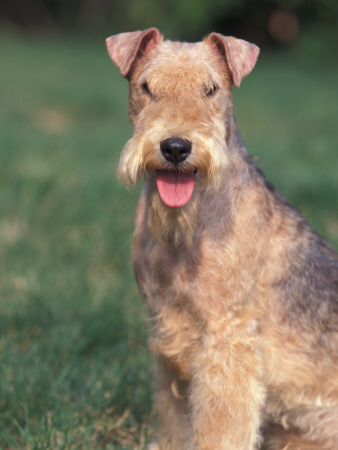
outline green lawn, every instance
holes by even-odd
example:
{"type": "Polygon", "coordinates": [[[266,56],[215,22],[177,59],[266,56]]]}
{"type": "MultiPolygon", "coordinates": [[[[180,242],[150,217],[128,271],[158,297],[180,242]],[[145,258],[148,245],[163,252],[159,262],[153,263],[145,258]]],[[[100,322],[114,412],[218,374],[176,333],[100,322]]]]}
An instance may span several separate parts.
{"type": "MultiPolygon", "coordinates": [[[[119,75],[106,54],[104,40],[35,38],[1,36],[0,43],[0,406],[0,448],[54,449],[143,448],[153,432],[154,419],[151,407],[151,361],[146,345],[147,326],[142,301],[137,291],[130,264],[130,245],[137,194],[130,194],[118,183],[115,173],[121,147],[132,132],[126,115],[127,83],[119,75]]],[[[338,138],[336,88],[338,66],[327,50],[323,55],[321,43],[310,37],[290,51],[262,54],[257,67],[235,94],[235,108],[237,120],[250,153],[258,156],[260,165],[291,203],[303,211],[313,225],[338,249],[338,138]]]]}

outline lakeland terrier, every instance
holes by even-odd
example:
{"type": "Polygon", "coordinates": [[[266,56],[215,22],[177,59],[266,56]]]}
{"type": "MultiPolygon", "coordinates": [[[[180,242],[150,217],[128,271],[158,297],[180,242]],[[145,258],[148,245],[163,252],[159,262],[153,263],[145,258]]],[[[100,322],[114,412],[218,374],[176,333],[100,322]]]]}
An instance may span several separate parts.
{"type": "Polygon", "coordinates": [[[265,179],[248,155],[236,126],[233,114],[232,85],[238,86],[255,65],[260,49],[245,41],[211,32],[202,42],[192,44],[166,41],[155,27],[147,30],[118,34],[107,39],[108,54],[130,84],[129,113],[135,132],[124,148],[119,165],[119,177],[128,187],[143,178],[146,184],[137,209],[132,255],[137,282],[146,300],[151,323],[150,347],[156,362],[156,408],[159,418],[159,448],[215,450],[288,449],[338,449],[338,256],[329,246],[265,179]]]}

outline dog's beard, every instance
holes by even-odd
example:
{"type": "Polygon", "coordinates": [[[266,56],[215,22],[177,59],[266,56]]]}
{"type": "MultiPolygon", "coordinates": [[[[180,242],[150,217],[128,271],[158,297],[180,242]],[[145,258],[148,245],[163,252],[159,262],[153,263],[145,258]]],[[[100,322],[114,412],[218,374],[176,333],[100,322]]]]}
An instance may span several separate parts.
{"type": "Polygon", "coordinates": [[[158,193],[157,187],[155,181],[147,184],[148,218],[148,225],[153,236],[158,241],[165,245],[172,245],[176,247],[184,246],[189,247],[193,244],[193,241],[199,221],[199,210],[200,198],[198,186],[194,191],[191,198],[187,204],[181,207],[169,207],[162,201],[158,193]]]}
{"type": "Polygon", "coordinates": [[[213,134],[205,127],[201,132],[193,131],[188,135],[183,133],[179,137],[192,141],[192,151],[187,160],[177,167],[166,161],[160,151],[160,143],[166,135],[164,131],[155,126],[150,128],[146,133],[135,135],[128,141],[122,152],[119,167],[119,179],[129,188],[141,179],[147,180],[148,216],[148,224],[154,238],[160,242],[176,246],[186,245],[191,247],[199,221],[199,214],[200,196],[202,191],[216,191],[222,186],[228,165],[228,156],[225,138],[224,125],[220,123],[217,127],[214,123],[213,134]],[[194,182],[190,182],[187,193],[184,186],[174,186],[162,188],[156,180],[157,174],[162,171],[174,173],[190,174],[189,177],[194,177],[194,182]],[[171,199],[177,195],[178,189],[180,198],[171,199]]]}

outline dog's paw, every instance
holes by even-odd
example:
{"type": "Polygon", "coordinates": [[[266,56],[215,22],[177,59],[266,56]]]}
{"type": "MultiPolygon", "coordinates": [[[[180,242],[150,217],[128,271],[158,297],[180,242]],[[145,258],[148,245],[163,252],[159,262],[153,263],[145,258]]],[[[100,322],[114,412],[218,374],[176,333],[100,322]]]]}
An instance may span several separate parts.
{"type": "Polygon", "coordinates": [[[160,450],[160,449],[159,445],[155,442],[152,442],[148,444],[147,449],[148,450],[160,450]]]}

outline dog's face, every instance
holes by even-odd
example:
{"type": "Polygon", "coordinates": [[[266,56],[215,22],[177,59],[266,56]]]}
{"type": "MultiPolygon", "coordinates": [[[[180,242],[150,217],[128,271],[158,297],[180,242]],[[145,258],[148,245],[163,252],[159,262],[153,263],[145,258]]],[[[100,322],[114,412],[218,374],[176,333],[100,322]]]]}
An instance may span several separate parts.
{"type": "Polygon", "coordinates": [[[134,129],[134,135],[127,143],[122,153],[119,168],[119,176],[127,186],[138,181],[139,177],[144,177],[157,186],[157,190],[162,202],[169,207],[183,207],[189,202],[197,185],[217,186],[221,181],[227,166],[228,157],[227,153],[228,127],[229,121],[232,116],[232,83],[239,85],[243,77],[252,70],[258,55],[258,47],[244,41],[213,33],[201,42],[194,44],[164,41],[158,30],[154,28],[143,32],[125,33],[107,38],[108,51],[111,57],[130,84],[129,113],[134,129]]]}

